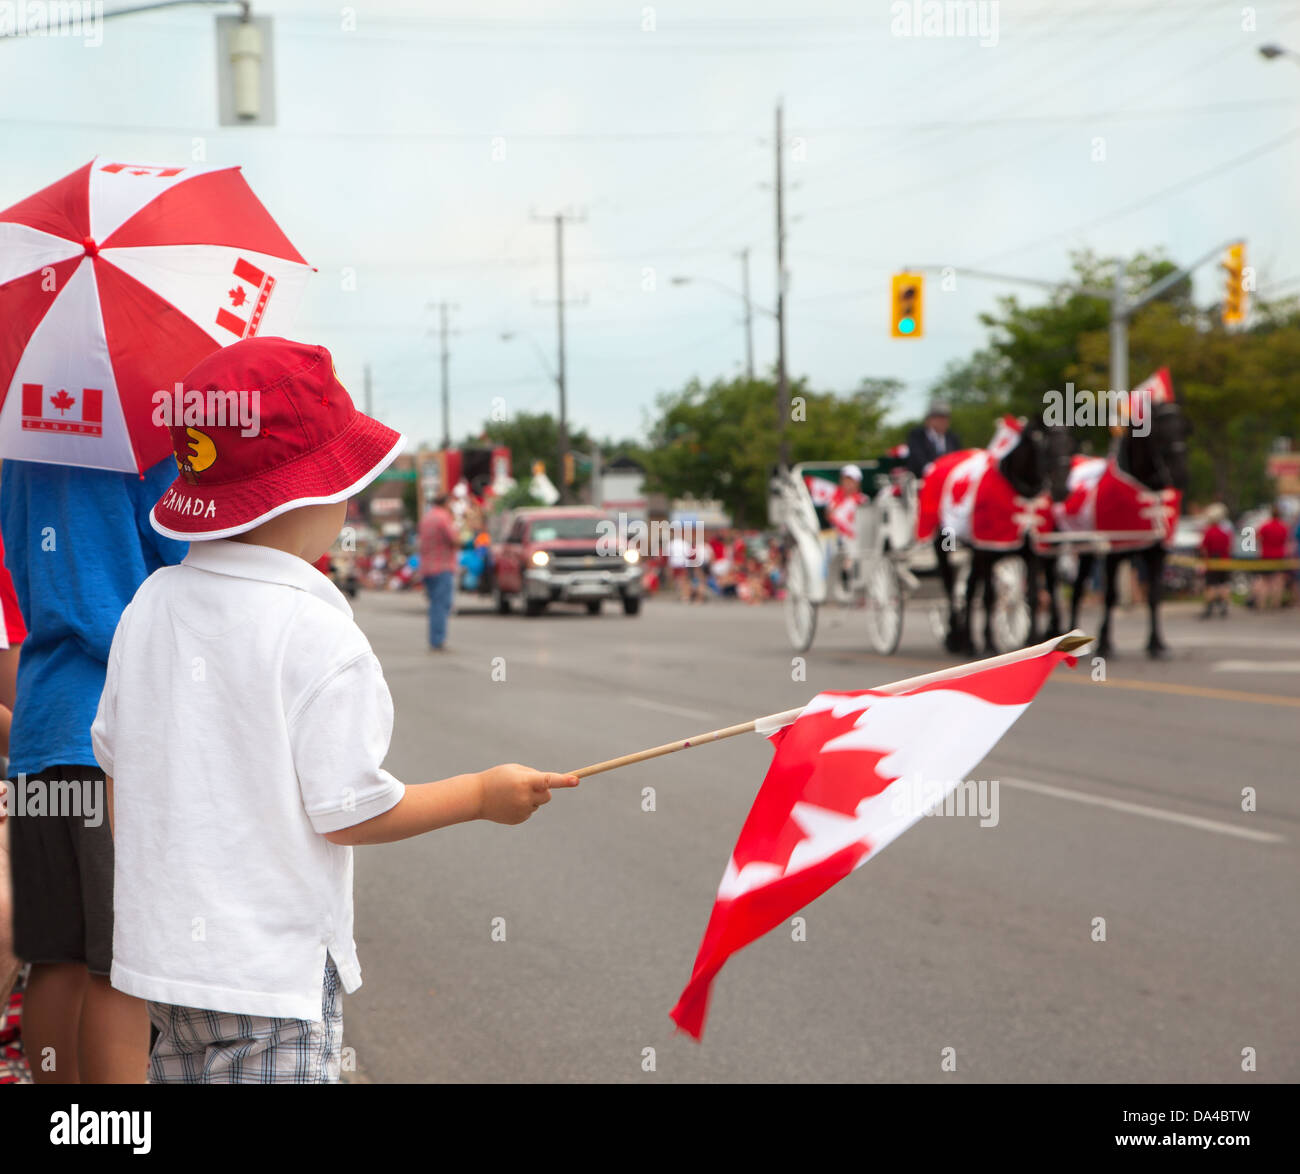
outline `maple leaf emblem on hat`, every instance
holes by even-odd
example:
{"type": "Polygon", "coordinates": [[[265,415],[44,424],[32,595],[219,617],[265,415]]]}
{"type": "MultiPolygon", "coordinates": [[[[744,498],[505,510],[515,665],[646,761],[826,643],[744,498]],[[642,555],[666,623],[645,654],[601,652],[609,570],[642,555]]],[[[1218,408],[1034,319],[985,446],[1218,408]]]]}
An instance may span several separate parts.
{"type": "Polygon", "coordinates": [[[246,291],[241,287],[237,287],[228,291],[232,306],[238,307],[242,306],[246,299],[246,291]]]}
{"type": "Polygon", "coordinates": [[[73,406],[76,402],[75,397],[69,396],[65,389],[61,389],[57,395],[50,397],[52,405],[61,413],[65,412],[73,406]]]}

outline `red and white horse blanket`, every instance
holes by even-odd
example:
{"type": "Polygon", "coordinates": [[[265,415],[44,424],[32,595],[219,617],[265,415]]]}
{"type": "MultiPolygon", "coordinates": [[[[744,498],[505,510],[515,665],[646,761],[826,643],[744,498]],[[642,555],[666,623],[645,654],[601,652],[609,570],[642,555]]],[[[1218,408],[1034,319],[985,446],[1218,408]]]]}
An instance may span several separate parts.
{"type": "Polygon", "coordinates": [[[963,544],[984,550],[1012,550],[1021,547],[1027,534],[1047,532],[1053,529],[1050,497],[1046,492],[1030,499],[1019,496],[997,467],[1002,459],[1020,442],[1024,423],[1007,415],[999,421],[994,437],[987,449],[970,449],[944,455],[930,465],[919,490],[917,539],[928,543],[940,527],[963,544]]]}
{"type": "Polygon", "coordinates": [[[1181,507],[1181,494],[1177,489],[1152,490],[1121,470],[1113,459],[1074,457],[1069,475],[1067,500],[1054,506],[1056,528],[1064,532],[1124,532],[1148,536],[1109,540],[1113,551],[1134,551],[1159,543],[1170,546],[1181,507]]]}

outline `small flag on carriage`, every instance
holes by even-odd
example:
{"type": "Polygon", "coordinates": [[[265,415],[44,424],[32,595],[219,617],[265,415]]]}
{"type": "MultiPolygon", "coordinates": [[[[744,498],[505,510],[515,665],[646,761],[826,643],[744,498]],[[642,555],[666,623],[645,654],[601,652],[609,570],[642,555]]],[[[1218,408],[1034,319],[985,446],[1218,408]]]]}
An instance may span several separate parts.
{"type": "Polygon", "coordinates": [[[776,746],[774,757],[727,865],[691,977],[671,1015],[677,1026],[698,1040],[702,1036],[712,982],[729,956],[787,919],[860,866],[951,795],[1034,699],[1052,669],[1088,638],[1071,637],[998,658],[982,669],[973,665],[960,677],[945,673],[900,684],[907,688],[819,693],[791,723],[774,730],[757,725],[776,746]]]}

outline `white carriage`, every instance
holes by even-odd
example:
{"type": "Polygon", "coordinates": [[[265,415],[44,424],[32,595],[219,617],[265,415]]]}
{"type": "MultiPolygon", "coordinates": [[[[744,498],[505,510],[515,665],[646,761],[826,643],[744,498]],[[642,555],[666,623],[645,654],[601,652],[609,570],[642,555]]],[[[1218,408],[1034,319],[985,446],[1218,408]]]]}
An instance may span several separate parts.
{"type": "MultiPolygon", "coordinates": [[[[900,457],[884,457],[849,462],[862,472],[861,491],[865,500],[858,506],[853,540],[843,537],[830,522],[826,508],[846,462],[805,462],[777,472],[772,479],[769,512],[772,523],[782,531],[786,562],[784,611],[788,637],[797,652],[812,646],[821,609],[829,604],[850,614],[861,613],[871,648],[881,655],[892,655],[900,644],[906,600],[915,599],[927,604],[933,632],[941,642],[947,634],[948,615],[935,548],[915,541],[919,485],[900,457]]],[[[995,572],[994,632],[1000,651],[1022,647],[1029,630],[1030,616],[1025,600],[1025,571],[1020,559],[1001,560],[995,572]]],[[[958,548],[950,556],[956,578],[955,591],[963,593],[970,560],[968,551],[958,548]]]]}

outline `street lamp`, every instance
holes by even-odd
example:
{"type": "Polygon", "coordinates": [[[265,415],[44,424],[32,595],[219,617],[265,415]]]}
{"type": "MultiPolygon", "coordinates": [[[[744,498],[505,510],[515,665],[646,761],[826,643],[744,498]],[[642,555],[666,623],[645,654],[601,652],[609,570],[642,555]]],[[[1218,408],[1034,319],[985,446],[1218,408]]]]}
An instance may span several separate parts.
{"type": "Polygon", "coordinates": [[[748,249],[741,254],[744,261],[745,292],[741,292],[710,277],[701,277],[690,275],[675,275],[670,278],[670,285],[683,286],[699,282],[709,284],[742,301],[745,307],[746,365],[748,378],[751,382],[755,379],[753,352],[752,313],[756,311],[774,319],[778,316],[771,310],[753,303],[748,293],[748,249]]]}
{"type": "Polygon", "coordinates": [[[1300,54],[1279,45],[1270,43],[1259,47],[1258,51],[1261,56],[1267,60],[1272,60],[1281,57],[1288,57],[1300,64],[1300,54]]]}

